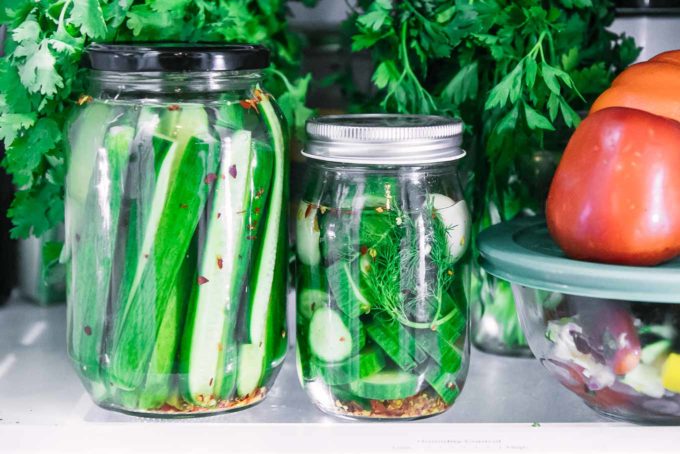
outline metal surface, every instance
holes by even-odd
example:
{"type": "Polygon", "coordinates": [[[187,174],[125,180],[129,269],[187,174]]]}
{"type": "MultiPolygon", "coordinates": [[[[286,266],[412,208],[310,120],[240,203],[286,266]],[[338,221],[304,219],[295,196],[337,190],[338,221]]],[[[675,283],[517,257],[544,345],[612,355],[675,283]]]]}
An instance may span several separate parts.
{"type": "Polygon", "coordinates": [[[607,422],[550,378],[536,360],[501,358],[474,351],[470,372],[464,392],[452,409],[441,416],[410,423],[361,423],[337,419],[323,414],[309,402],[298,383],[291,354],[268,400],[247,411],[199,419],[159,420],[137,418],[103,410],[95,406],[80,384],[67,359],[65,351],[65,307],[39,307],[15,300],[0,311],[0,450],[3,454],[34,452],[64,453],[153,452],[173,453],[202,452],[399,452],[504,451],[548,452],[559,448],[568,452],[613,449],[617,452],[639,451],[672,452],[680,442],[680,432],[677,428],[643,427],[607,422]]]}
{"type": "Polygon", "coordinates": [[[310,120],[307,124],[308,143],[302,155],[318,160],[354,164],[381,165],[412,165],[437,163],[457,160],[465,157],[465,152],[460,147],[462,142],[463,126],[462,121],[440,116],[387,114],[355,114],[325,116],[310,120]]]}

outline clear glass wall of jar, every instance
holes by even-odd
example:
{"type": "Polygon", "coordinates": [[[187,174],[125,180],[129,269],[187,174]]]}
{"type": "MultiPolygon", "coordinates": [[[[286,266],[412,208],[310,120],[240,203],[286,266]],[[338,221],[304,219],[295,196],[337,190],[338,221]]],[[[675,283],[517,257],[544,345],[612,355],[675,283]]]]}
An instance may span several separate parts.
{"type": "Polygon", "coordinates": [[[470,216],[457,178],[456,161],[465,155],[460,148],[462,124],[442,117],[383,115],[323,117],[308,123],[309,142],[304,152],[310,163],[301,205],[296,218],[297,286],[297,358],[301,382],[314,403],[325,412],[348,417],[384,419],[417,418],[441,413],[453,404],[463,386],[468,368],[469,346],[469,310],[468,305],[470,216]]]}
{"type": "Polygon", "coordinates": [[[269,53],[259,46],[147,45],[141,47],[125,45],[94,45],[87,50],[83,62],[90,70],[90,88],[68,130],[68,173],[66,177],[66,243],[63,258],[68,261],[68,352],[82,380],[95,401],[103,407],[138,414],[178,415],[215,413],[246,407],[262,400],[272,384],[287,349],[285,317],[287,256],[286,224],[288,164],[285,130],[277,106],[261,86],[262,70],[268,65],[269,53]]]}
{"type": "MultiPolygon", "coordinates": [[[[521,356],[530,357],[532,354],[521,326],[516,306],[515,294],[510,283],[489,274],[476,263],[472,269],[472,339],[475,346],[484,352],[508,356],[521,356]]],[[[507,192],[501,195],[497,191],[492,182],[489,183],[485,205],[479,208],[483,211],[477,230],[482,231],[491,226],[516,217],[530,217],[542,213],[552,178],[562,153],[551,150],[563,149],[563,144],[558,142],[549,150],[535,150],[519,157],[514,170],[507,178],[507,192]]]]}

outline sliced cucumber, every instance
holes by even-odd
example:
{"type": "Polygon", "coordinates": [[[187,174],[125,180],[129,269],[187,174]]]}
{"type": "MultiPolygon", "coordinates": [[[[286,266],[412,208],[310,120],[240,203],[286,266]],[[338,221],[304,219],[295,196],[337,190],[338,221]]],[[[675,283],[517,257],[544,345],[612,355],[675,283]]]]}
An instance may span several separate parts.
{"type": "Polygon", "coordinates": [[[359,354],[339,363],[325,363],[314,359],[312,360],[313,368],[328,386],[343,385],[374,374],[378,372],[384,368],[386,363],[385,357],[381,350],[375,347],[367,347],[361,350],[359,354]]]}
{"type": "Polygon", "coordinates": [[[302,289],[297,298],[298,300],[297,307],[300,314],[306,319],[311,319],[315,311],[320,308],[330,306],[330,296],[325,291],[316,289],[302,289]]]}
{"type": "Polygon", "coordinates": [[[365,324],[368,335],[400,368],[406,371],[412,370],[419,364],[425,361],[427,355],[421,350],[417,348],[414,336],[401,325],[395,322],[390,323],[374,318],[372,321],[365,324]]]}
{"type": "Polygon", "coordinates": [[[237,393],[239,397],[245,397],[257,389],[260,384],[260,380],[264,373],[265,350],[262,345],[252,344],[242,344],[239,348],[236,387],[237,393]]]}
{"type": "Polygon", "coordinates": [[[445,226],[449,229],[448,234],[448,240],[449,252],[455,261],[459,260],[467,250],[470,239],[470,214],[465,199],[457,202],[447,196],[440,194],[431,194],[430,199],[433,206],[441,218],[445,226]]]}
{"type": "Polygon", "coordinates": [[[360,397],[376,400],[385,400],[404,399],[417,394],[420,386],[420,380],[418,376],[410,373],[399,370],[384,370],[377,373],[351,383],[350,390],[360,397]]]}
{"type": "Polygon", "coordinates": [[[204,108],[184,106],[178,124],[171,133],[176,145],[167,154],[162,164],[152,198],[151,213],[146,220],[137,261],[132,282],[123,284],[122,305],[110,354],[111,362],[109,377],[111,383],[123,389],[137,389],[143,382],[148,364],[175,280],[197,226],[209,192],[204,180],[206,174],[214,172],[217,158],[216,141],[207,135],[208,119],[204,108]]]}
{"type": "Polygon", "coordinates": [[[91,179],[95,169],[96,160],[108,129],[118,113],[108,104],[97,102],[86,104],[83,111],[69,128],[68,133],[69,140],[64,142],[70,145],[67,151],[68,169],[65,181],[65,241],[60,258],[60,262],[65,263],[70,257],[72,247],[75,241],[76,235],[82,236],[80,231],[86,212],[86,200],[91,187],[91,179]]]}
{"type": "Polygon", "coordinates": [[[196,255],[195,249],[193,245],[185,259],[177,278],[168,302],[159,330],[154,350],[151,356],[145,384],[139,398],[139,408],[148,410],[160,407],[171,398],[171,394],[176,391],[176,384],[172,378],[176,361],[177,353],[184,324],[186,308],[192,289],[191,283],[195,281],[196,255]]]}
{"type": "Polygon", "coordinates": [[[359,270],[357,269],[357,273],[353,273],[353,269],[347,261],[338,261],[326,268],[326,274],[331,291],[338,307],[350,318],[355,318],[363,314],[370,312],[371,306],[370,302],[366,299],[358,285],[358,281],[355,276],[358,278],[359,270]]]}
{"type": "MultiPolygon", "coordinates": [[[[86,207],[90,217],[83,225],[73,225],[73,230],[79,232],[71,246],[71,282],[69,286],[70,342],[71,355],[80,366],[80,371],[92,380],[98,375],[107,306],[111,284],[111,276],[115,247],[124,189],[125,173],[135,129],[128,126],[115,126],[110,129],[104,141],[104,146],[90,150],[95,160],[96,169],[91,177],[94,181],[93,190],[87,198],[86,207]],[[105,191],[98,189],[100,184],[109,189],[105,191]]],[[[67,205],[71,204],[73,200],[67,199],[67,205]]]]}
{"type": "Polygon", "coordinates": [[[251,246],[252,242],[245,239],[248,219],[247,215],[253,198],[247,190],[251,176],[252,146],[251,133],[247,131],[238,131],[228,140],[223,140],[222,167],[215,181],[214,195],[199,272],[202,283],[195,286],[195,294],[188,317],[188,323],[183,340],[181,373],[186,377],[185,388],[185,399],[197,405],[209,405],[205,396],[216,396],[224,378],[225,370],[218,370],[221,358],[229,352],[236,352],[225,342],[232,342],[224,334],[226,329],[231,333],[237,308],[231,306],[238,306],[238,293],[233,290],[240,282],[235,280],[238,274],[237,269],[246,267],[250,254],[242,245],[251,246]]]}
{"type": "Polygon", "coordinates": [[[320,232],[317,215],[318,209],[313,205],[307,202],[301,202],[298,210],[296,226],[296,244],[297,256],[301,263],[311,266],[318,265],[321,259],[320,244],[320,232]]]}
{"type": "Polygon", "coordinates": [[[430,330],[419,330],[416,334],[416,341],[418,346],[424,351],[439,365],[442,370],[453,373],[457,372],[460,368],[462,361],[462,353],[440,337],[437,333],[430,330]]]}
{"type": "Polygon", "coordinates": [[[349,357],[355,347],[354,342],[359,341],[352,338],[350,331],[340,315],[335,310],[323,307],[315,311],[311,320],[309,330],[309,343],[312,353],[318,358],[326,362],[336,362],[341,361],[349,357]]]}
{"type": "Polygon", "coordinates": [[[260,249],[260,255],[255,262],[252,281],[248,284],[253,291],[246,313],[247,337],[258,353],[247,360],[239,361],[238,375],[245,376],[237,378],[237,390],[240,395],[247,394],[265,381],[271,368],[264,366],[277,362],[278,358],[268,358],[269,355],[279,355],[282,350],[278,346],[282,340],[282,331],[276,332],[276,326],[284,324],[284,319],[277,324],[272,318],[280,315],[278,308],[285,306],[285,278],[287,267],[287,251],[283,250],[287,236],[287,225],[282,219],[286,212],[287,190],[287,174],[286,139],[276,111],[270,100],[268,95],[262,93],[258,87],[254,92],[259,99],[260,112],[273,142],[273,176],[270,187],[270,193],[265,224],[262,231],[260,249]],[[250,379],[259,374],[257,383],[250,379]],[[255,360],[260,360],[262,364],[256,365],[255,360]]]}
{"type": "Polygon", "coordinates": [[[432,363],[428,367],[424,375],[427,382],[448,405],[452,405],[460,392],[460,390],[456,383],[456,375],[443,370],[436,364],[432,363]]]}

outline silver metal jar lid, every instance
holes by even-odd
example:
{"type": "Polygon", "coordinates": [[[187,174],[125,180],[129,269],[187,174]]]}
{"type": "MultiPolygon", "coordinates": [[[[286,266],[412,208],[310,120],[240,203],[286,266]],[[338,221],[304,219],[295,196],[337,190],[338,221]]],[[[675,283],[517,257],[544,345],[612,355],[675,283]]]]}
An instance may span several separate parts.
{"type": "Polygon", "coordinates": [[[452,161],[463,158],[466,153],[461,149],[463,129],[463,122],[441,116],[386,114],[360,114],[358,115],[340,115],[320,117],[310,120],[307,124],[308,143],[302,153],[306,157],[318,160],[354,164],[403,165],[430,164],[452,161]]]}

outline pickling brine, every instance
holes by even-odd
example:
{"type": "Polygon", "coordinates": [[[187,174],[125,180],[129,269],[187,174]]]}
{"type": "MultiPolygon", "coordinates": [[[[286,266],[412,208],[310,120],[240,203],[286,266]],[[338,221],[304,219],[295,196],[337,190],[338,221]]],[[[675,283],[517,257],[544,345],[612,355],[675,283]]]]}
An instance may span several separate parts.
{"type": "MultiPolygon", "coordinates": [[[[131,58],[177,51],[173,48],[102,47],[90,49],[94,92],[76,116],[69,130],[70,149],[66,187],[66,243],[62,259],[68,262],[68,349],[82,380],[98,404],[108,408],[139,414],[197,414],[231,410],[257,403],[266,395],[284,358],[287,345],[285,321],[286,247],[287,153],[283,129],[276,106],[260,85],[260,71],[213,73],[210,81],[193,72],[120,73],[96,58],[115,51],[131,58]],[[193,93],[193,83],[207,90],[193,93]]],[[[237,50],[224,46],[212,50],[191,46],[183,51],[227,58],[237,50]]]]}

